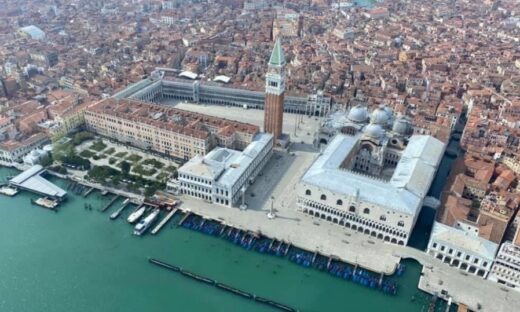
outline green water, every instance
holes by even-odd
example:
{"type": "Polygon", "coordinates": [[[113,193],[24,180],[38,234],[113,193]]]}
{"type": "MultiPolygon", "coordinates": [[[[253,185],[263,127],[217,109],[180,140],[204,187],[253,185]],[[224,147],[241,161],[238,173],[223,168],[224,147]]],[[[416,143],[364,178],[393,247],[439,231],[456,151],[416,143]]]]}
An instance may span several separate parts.
{"type": "MultiPolygon", "coordinates": [[[[302,268],[286,260],[245,250],[220,239],[168,225],[156,236],[135,237],[131,234],[132,228],[125,220],[129,210],[118,221],[109,221],[109,214],[120,206],[119,202],[103,214],[97,210],[110,201],[110,196],[104,197],[94,191],[87,199],[69,193],[68,201],[56,213],[30,204],[31,194],[23,192],[12,198],[0,196],[0,312],[41,311],[63,312],[104,311],[276,311],[269,308],[149,264],[146,258],[153,257],[175,264],[258,295],[273,299],[303,311],[426,311],[428,296],[416,289],[421,267],[414,262],[407,262],[408,270],[398,279],[399,293],[394,297],[331,276],[313,269],[302,268]],[[95,208],[91,211],[84,208],[85,201],[95,208]]],[[[0,181],[17,172],[4,168],[0,168],[0,181]]],[[[66,181],[51,179],[56,183],[66,187],[66,181]]],[[[438,311],[445,311],[440,305],[438,311]]]]}

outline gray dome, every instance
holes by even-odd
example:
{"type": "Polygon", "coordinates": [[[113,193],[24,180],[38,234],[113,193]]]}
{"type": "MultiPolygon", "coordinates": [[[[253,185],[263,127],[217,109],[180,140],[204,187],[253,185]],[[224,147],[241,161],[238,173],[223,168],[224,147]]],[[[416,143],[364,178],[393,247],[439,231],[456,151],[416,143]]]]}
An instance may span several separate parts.
{"type": "Polygon", "coordinates": [[[391,120],[392,114],[387,111],[384,106],[380,106],[372,112],[371,117],[371,123],[377,124],[380,125],[387,125],[390,120],[391,120]]]}
{"type": "Polygon", "coordinates": [[[367,121],[368,117],[368,112],[367,108],[361,105],[357,105],[353,107],[349,110],[348,117],[347,117],[349,121],[358,123],[362,123],[367,121]]]}
{"type": "Polygon", "coordinates": [[[382,139],[385,133],[385,132],[382,126],[378,124],[370,123],[372,124],[367,125],[364,130],[364,135],[373,139],[377,139],[378,140],[382,139]]]}
{"type": "Polygon", "coordinates": [[[409,131],[409,124],[407,120],[403,118],[397,118],[393,124],[392,131],[400,135],[406,135],[409,131]]]}

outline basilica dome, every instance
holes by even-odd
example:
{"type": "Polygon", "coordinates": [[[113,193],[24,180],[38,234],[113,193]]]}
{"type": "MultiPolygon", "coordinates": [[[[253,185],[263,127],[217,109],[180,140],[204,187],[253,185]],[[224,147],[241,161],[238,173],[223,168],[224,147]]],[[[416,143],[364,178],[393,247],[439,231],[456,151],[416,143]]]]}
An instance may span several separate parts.
{"type": "Polygon", "coordinates": [[[367,121],[368,117],[368,111],[366,107],[361,105],[356,105],[350,109],[347,119],[352,122],[358,123],[362,123],[367,121]]]}
{"type": "Polygon", "coordinates": [[[371,117],[371,123],[385,126],[391,121],[392,117],[391,109],[386,109],[385,106],[380,106],[372,112],[371,117]]]}
{"type": "Polygon", "coordinates": [[[368,125],[367,125],[364,130],[363,132],[365,136],[366,136],[373,139],[379,140],[383,138],[385,134],[385,132],[382,126],[378,124],[372,123],[368,125]]]}
{"type": "Polygon", "coordinates": [[[410,127],[409,123],[406,119],[402,118],[397,118],[393,124],[392,131],[400,135],[406,135],[409,131],[410,127]]]}

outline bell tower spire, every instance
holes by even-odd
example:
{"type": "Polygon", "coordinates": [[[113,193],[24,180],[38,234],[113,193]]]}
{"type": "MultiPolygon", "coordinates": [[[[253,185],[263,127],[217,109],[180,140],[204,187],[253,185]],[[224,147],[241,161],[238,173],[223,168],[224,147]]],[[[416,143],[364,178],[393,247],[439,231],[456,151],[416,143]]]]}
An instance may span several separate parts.
{"type": "Polygon", "coordinates": [[[285,88],[285,68],[286,62],[280,39],[277,38],[268,63],[268,70],[266,76],[266,93],[264,109],[264,132],[272,133],[275,141],[280,138],[282,133],[283,117],[283,108],[285,88]]]}

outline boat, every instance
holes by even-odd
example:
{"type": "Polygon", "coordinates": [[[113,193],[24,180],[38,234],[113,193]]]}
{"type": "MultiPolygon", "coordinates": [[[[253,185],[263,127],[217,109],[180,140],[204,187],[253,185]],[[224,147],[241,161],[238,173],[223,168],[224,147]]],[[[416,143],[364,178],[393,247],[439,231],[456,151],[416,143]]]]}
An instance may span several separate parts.
{"type": "Polygon", "coordinates": [[[134,235],[136,235],[140,236],[145,233],[147,229],[151,226],[154,221],[158,216],[160,211],[160,209],[156,209],[153,211],[147,216],[143,219],[138,222],[134,229],[134,235]]]}
{"type": "Polygon", "coordinates": [[[10,197],[15,196],[18,192],[19,191],[15,188],[14,188],[7,186],[3,186],[1,187],[0,188],[0,194],[2,194],[10,197]]]}
{"type": "Polygon", "coordinates": [[[131,223],[135,223],[144,213],[146,209],[146,206],[141,206],[141,207],[137,209],[133,212],[131,213],[127,219],[128,222],[131,223]]]}
{"type": "Polygon", "coordinates": [[[59,202],[55,200],[50,199],[46,197],[42,198],[39,198],[36,200],[31,199],[31,202],[42,207],[47,208],[52,210],[56,209],[59,204],[59,202]]]}

